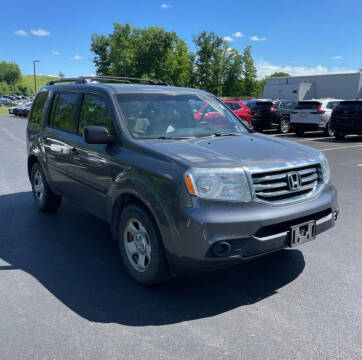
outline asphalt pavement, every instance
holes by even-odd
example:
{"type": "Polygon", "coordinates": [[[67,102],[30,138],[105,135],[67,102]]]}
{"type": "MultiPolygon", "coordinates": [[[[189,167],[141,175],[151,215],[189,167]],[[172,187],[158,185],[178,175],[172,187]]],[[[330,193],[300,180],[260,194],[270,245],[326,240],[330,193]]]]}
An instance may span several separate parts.
{"type": "Polygon", "coordinates": [[[341,213],[336,226],[313,241],[294,249],[286,250],[246,263],[234,268],[185,279],[177,279],[152,289],[145,289],[129,279],[122,267],[116,243],[111,239],[107,224],[65,201],[56,215],[41,214],[35,207],[27,174],[25,139],[26,119],[0,115],[0,359],[273,359],[362,359],[362,137],[349,137],[342,141],[310,133],[299,139],[295,135],[282,136],[271,132],[269,136],[278,136],[323,150],[330,163],[333,181],[338,190],[341,213]]]}

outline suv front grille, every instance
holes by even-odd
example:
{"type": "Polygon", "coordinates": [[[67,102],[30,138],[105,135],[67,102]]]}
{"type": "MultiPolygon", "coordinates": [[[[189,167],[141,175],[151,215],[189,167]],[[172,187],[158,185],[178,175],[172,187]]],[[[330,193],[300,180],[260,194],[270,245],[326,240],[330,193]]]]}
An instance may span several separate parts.
{"type": "Polygon", "coordinates": [[[267,172],[255,173],[252,174],[252,180],[255,196],[258,199],[265,202],[284,202],[291,201],[302,196],[306,196],[311,195],[322,181],[321,169],[319,164],[312,165],[301,167],[289,168],[281,170],[272,170],[267,172]],[[300,185],[295,189],[291,189],[288,179],[288,174],[293,174],[297,173],[300,178],[300,185]]]}

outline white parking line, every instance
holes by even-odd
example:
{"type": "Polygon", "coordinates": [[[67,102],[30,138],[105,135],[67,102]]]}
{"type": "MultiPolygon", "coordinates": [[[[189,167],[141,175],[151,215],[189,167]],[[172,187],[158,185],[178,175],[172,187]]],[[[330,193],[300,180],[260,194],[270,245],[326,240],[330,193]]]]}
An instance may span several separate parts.
{"type": "Polygon", "coordinates": [[[5,132],[6,135],[8,135],[8,137],[21,143],[24,145],[26,145],[26,142],[19,138],[15,136],[6,129],[2,127],[0,127],[0,129],[4,132],[5,132]]]}
{"type": "Polygon", "coordinates": [[[353,148],[358,147],[362,147],[362,144],[358,144],[360,145],[343,146],[331,148],[321,149],[318,150],[322,151],[327,151],[341,149],[353,148]]]}

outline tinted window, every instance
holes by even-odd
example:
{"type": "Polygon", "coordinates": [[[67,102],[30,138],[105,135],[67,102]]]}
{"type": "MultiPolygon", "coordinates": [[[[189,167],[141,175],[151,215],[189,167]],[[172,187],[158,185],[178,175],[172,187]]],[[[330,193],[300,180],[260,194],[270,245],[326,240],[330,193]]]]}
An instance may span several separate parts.
{"type": "Polygon", "coordinates": [[[76,103],[78,98],[78,94],[74,93],[59,93],[55,98],[53,104],[50,121],[50,125],[55,128],[71,132],[75,132],[76,125],[75,127],[76,103]]]}
{"type": "Polygon", "coordinates": [[[95,95],[91,94],[85,94],[83,98],[80,114],[79,125],[79,133],[83,134],[84,127],[89,126],[102,126],[106,128],[111,133],[111,126],[112,122],[105,100],[100,96],[95,95]]]}
{"type": "Polygon", "coordinates": [[[329,109],[333,109],[338,105],[339,105],[340,102],[338,101],[334,101],[332,102],[328,102],[327,107],[329,109]]]}
{"type": "Polygon", "coordinates": [[[231,110],[235,110],[236,108],[235,109],[235,104],[231,102],[225,102],[224,104],[230,108],[231,110]]]}
{"type": "Polygon", "coordinates": [[[236,103],[231,103],[233,104],[233,108],[231,109],[235,110],[238,110],[242,108],[240,104],[236,103]]]}
{"type": "Polygon", "coordinates": [[[40,124],[42,118],[43,108],[48,96],[48,92],[42,92],[37,95],[37,96],[32,106],[32,110],[29,118],[29,122],[37,124],[40,124]]]}
{"type": "Polygon", "coordinates": [[[311,102],[299,102],[295,109],[311,109],[316,110],[321,104],[321,103],[313,101],[314,102],[310,101],[311,102]]]}
{"type": "Polygon", "coordinates": [[[265,110],[265,109],[269,110],[273,104],[274,103],[268,102],[258,102],[256,103],[256,107],[257,109],[261,109],[265,110]]]}

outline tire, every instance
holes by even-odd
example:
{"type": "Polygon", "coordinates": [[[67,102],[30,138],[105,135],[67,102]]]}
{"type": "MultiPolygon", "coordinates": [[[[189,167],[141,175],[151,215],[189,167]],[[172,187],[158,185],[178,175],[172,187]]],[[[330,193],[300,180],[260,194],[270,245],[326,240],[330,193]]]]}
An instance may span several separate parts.
{"type": "Polygon", "coordinates": [[[156,225],[151,215],[143,207],[132,204],[126,207],[122,212],[120,216],[118,232],[118,240],[122,261],[129,275],[137,282],[146,286],[151,286],[165,281],[169,279],[169,270],[160,234],[156,225]]]}
{"type": "Polygon", "coordinates": [[[295,132],[296,132],[296,136],[303,136],[304,135],[304,131],[300,129],[296,129],[295,132]]]}
{"type": "Polygon", "coordinates": [[[289,119],[285,118],[282,118],[280,121],[279,130],[282,134],[286,134],[289,133],[291,126],[290,128],[290,123],[289,119]]]}
{"type": "Polygon", "coordinates": [[[40,164],[37,162],[33,164],[31,171],[31,181],[33,196],[39,210],[43,212],[52,212],[56,211],[59,207],[61,203],[62,198],[59,196],[54,194],[51,190],[47,182],[40,164]]]}
{"type": "Polygon", "coordinates": [[[342,133],[338,132],[335,132],[334,134],[335,138],[339,140],[343,140],[344,139],[346,135],[342,133]]]}
{"type": "Polygon", "coordinates": [[[331,123],[328,123],[324,131],[324,135],[327,136],[331,137],[334,136],[334,131],[331,129],[330,124],[331,123]]]}

